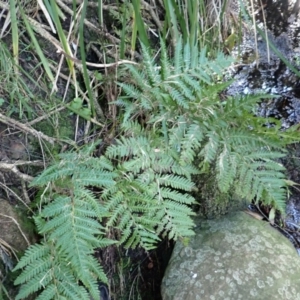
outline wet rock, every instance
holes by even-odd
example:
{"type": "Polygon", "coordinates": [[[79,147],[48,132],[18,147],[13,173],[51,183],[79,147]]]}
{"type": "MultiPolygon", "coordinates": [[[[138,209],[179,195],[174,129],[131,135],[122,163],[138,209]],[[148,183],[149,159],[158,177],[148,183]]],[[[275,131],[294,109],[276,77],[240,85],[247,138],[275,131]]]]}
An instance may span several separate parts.
{"type": "Polygon", "coordinates": [[[293,300],[300,299],[300,259],[291,242],[266,222],[257,220],[243,212],[239,212],[216,220],[198,220],[197,224],[196,233],[187,246],[177,242],[163,280],[161,289],[163,300],[191,300],[220,299],[224,300],[241,299],[289,299],[293,300]]]}

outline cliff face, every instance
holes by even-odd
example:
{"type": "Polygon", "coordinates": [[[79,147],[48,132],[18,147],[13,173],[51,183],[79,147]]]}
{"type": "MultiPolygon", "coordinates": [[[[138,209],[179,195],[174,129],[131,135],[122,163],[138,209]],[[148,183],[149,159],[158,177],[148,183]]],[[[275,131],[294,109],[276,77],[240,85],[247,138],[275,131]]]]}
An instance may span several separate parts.
{"type": "Polygon", "coordinates": [[[242,212],[228,215],[221,219],[211,220],[198,220],[198,225],[195,236],[191,239],[188,245],[184,246],[181,242],[177,242],[163,280],[161,292],[163,300],[170,300],[225,299],[281,299],[300,299],[300,259],[293,245],[281,234],[266,222],[257,220],[242,212]]]}

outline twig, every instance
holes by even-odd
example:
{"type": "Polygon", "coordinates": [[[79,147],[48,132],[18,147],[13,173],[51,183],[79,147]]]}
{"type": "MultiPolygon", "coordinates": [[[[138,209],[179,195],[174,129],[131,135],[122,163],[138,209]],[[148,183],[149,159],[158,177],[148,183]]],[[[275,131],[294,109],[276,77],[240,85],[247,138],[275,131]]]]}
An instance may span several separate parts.
{"type": "Polygon", "coordinates": [[[54,138],[48,136],[39,131],[36,130],[30,127],[30,125],[28,126],[24,124],[6,116],[0,113],[0,121],[4,123],[9,126],[16,127],[22,131],[28,133],[29,133],[38,138],[41,138],[45,140],[51,144],[53,144],[58,140],[54,138]]]}
{"type": "Polygon", "coordinates": [[[25,240],[28,246],[30,246],[30,242],[28,240],[26,236],[23,232],[19,224],[13,217],[5,215],[0,213],[0,215],[4,217],[9,218],[16,224],[21,234],[25,240]]]}
{"type": "Polygon", "coordinates": [[[47,119],[53,114],[65,109],[67,107],[63,106],[61,107],[60,107],[51,111],[48,113],[47,114],[45,113],[41,116],[27,123],[27,125],[29,125],[30,126],[35,124],[45,119],[47,119]]]}
{"type": "Polygon", "coordinates": [[[141,5],[144,6],[144,7],[150,14],[154,22],[159,29],[160,30],[162,30],[163,26],[160,21],[158,17],[152,8],[152,6],[143,0],[141,0],[141,5]]]}
{"type": "Polygon", "coordinates": [[[0,169],[6,171],[11,171],[17,175],[20,178],[24,180],[29,182],[33,180],[35,178],[31,176],[23,173],[18,170],[17,166],[28,165],[43,165],[43,162],[39,161],[17,161],[13,163],[0,162],[0,169]]]}
{"type": "Polygon", "coordinates": [[[11,194],[18,200],[33,214],[34,214],[33,210],[24,202],[22,198],[18,195],[11,189],[6,185],[0,182],[0,184],[5,190],[8,196],[8,191],[11,194]]]}

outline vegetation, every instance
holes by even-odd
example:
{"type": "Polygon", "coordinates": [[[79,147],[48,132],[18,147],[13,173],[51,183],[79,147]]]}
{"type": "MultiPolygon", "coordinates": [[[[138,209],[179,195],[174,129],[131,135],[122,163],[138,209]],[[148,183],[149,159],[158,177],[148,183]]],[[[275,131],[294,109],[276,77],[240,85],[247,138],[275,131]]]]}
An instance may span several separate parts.
{"type": "MultiPolygon", "coordinates": [[[[89,3],[85,1],[77,7],[75,0],[70,7],[63,2],[45,1],[45,7],[40,7],[52,31],[58,32],[59,42],[31,18],[27,8],[17,7],[15,1],[11,0],[10,5],[14,61],[11,65],[17,80],[7,80],[12,84],[22,85],[24,75],[27,83],[33,81],[30,73],[25,71],[19,63],[19,30],[14,25],[19,14],[44,71],[45,91],[54,93],[58,82],[53,73],[54,68],[42,50],[41,42],[53,43],[67,63],[60,75],[71,84],[74,94],[69,100],[50,95],[47,101],[29,99],[18,104],[6,103],[6,110],[18,107],[12,114],[18,113],[21,120],[27,118],[34,122],[36,115],[31,105],[41,108],[53,130],[43,137],[50,151],[46,159],[51,161],[39,176],[33,170],[31,186],[37,188],[38,194],[32,204],[38,208],[33,217],[42,241],[29,247],[14,269],[22,271],[14,283],[21,286],[17,299],[23,299],[36,292],[36,299],[87,299],[99,297],[98,282],[108,282],[104,269],[94,257],[94,250],[116,245],[131,248],[141,247],[147,250],[154,249],[161,239],[187,238],[193,234],[193,207],[201,197],[202,189],[198,179],[209,175],[215,184],[215,189],[228,198],[229,192],[239,198],[263,203],[283,212],[289,183],[279,159],[285,156],[285,146],[298,140],[295,128],[282,132],[276,120],[268,120],[255,116],[256,105],[264,98],[272,98],[272,95],[254,95],[231,97],[220,97],[230,82],[222,82],[226,71],[235,61],[223,53],[227,36],[220,39],[227,31],[224,20],[229,2],[213,12],[201,1],[164,1],[155,8],[140,0],[124,1],[117,7],[112,3],[104,4],[101,0],[89,3]],[[92,8],[97,8],[98,24],[104,26],[104,12],[111,16],[119,44],[112,56],[108,50],[108,42],[95,48],[93,36],[84,30],[94,28],[88,17],[92,8]],[[64,108],[76,116],[76,131],[84,121],[86,126],[81,140],[72,141],[69,134],[61,136],[59,112],[64,108]],[[101,64],[87,62],[89,47],[103,54],[101,64]],[[152,29],[145,19],[145,11],[151,15],[159,38],[151,36],[152,29]],[[66,11],[72,16],[68,34],[62,20],[66,11]],[[213,13],[218,13],[218,23],[211,23],[213,13]],[[158,11],[162,11],[166,17],[165,22],[160,21],[158,11]],[[58,153],[67,144],[69,151],[58,153]],[[37,37],[37,33],[46,38],[47,42],[37,37]],[[69,45],[76,40],[74,50],[69,45]],[[78,48],[80,60],[75,56],[78,48]],[[141,58],[138,64],[134,58],[141,58]],[[99,89],[103,95],[99,98],[99,89]],[[92,138],[92,134],[101,138],[92,138]],[[115,62],[115,57],[122,59],[115,62]]],[[[108,32],[103,33],[94,29],[96,33],[113,38],[108,32]]],[[[2,54],[10,55],[4,45],[2,54]]]]}

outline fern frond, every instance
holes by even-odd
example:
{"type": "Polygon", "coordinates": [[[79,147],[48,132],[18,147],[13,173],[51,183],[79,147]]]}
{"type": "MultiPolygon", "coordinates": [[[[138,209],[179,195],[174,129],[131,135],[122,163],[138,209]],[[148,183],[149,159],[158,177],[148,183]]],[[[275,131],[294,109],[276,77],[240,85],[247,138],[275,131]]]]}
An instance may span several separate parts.
{"type": "Polygon", "coordinates": [[[204,137],[203,132],[204,131],[199,124],[191,124],[188,128],[186,133],[182,139],[181,145],[180,162],[182,164],[192,164],[196,156],[196,152],[195,151],[199,150],[202,141],[204,137]]]}
{"type": "MultiPolygon", "coordinates": [[[[168,188],[161,188],[160,190],[160,194],[163,199],[169,199],[179,203],[188,204],[192,204],[194,203],[194,199],[191,195],[187,194],[184,194],[174,190],[172,190],[168,188]]],[[[183,206],[182,207],[183,209],[183,206]]]]}
{"type": "MultiPolygon", "coordinates": [[[[147,76],[145,72],[143,71],[138,70],[137,68],[132,65],[128,64],[130,65],[126,65],[127,71],[131,74],[132,78],[132,82],[134,82],[136,86],[139,86],[140,88],[145,86],[145,83],[147,83],[147,76]]],[[[149,87],[150,89],[150,86],[149,87]]]]}
{"type": "Polygon", "coordinates": [[[158,180],[159,184],[166,186],[169,186],[176,189],[179,189],[187,191],[191,191],[194,185],[195,184],[186,178],[181,176],[171,175],[163,175],[165,176],[161,176],[158,180]]]}
{"type": "Polygon", "coordinates": [[[206,161],[212,163],[216,157],[217,152],[219,149],[220,139],[219,135],[215,132],[210,132],[207,134],[208,140],[207,142],[201,151],[199,155],[203,157],[205,162],[206,161]]]}
{"type": "Polygon", "coordinates": [[[159,80],[160,76],[158,76],[158,70],[156,66],[155,67],[155,62],[151,56],[149,52],[149,49],[143,44],[141,44],[143,56],[143,63],[145,67],[146,72],[148,79],[149,85],[152,86],[150,87],[155,86],[156,82],[159,80]]]}
{"type": "Polygon", "coordinates": [[[182,38],[179,38],[177,42],[177,44],[175,48],[174,59],[174,73],[176,74],[180,74],[182,72],[183,60],[183,55],[182,51],[183,49],[182,38]]]}
{"type": "Polygon", "coordinates": [[[227,193],[232,185],[236,177],[237,171],[237,167],[238,163],[237,156],[231,154],[225,146],[223,150],[220,154],[217,159],[216,164],[216,168],[217,174],[216,178],[218,183],[219,190],[224,193],[227,193]]]}
{"type": "Polygon", "coordinates": [[[257,201],[261,201],[265,204],[273,205],[277,209],[283,212],[284,210],[284,200],[286,196],[286,187],[287,189],[284,173],[284,167],[280,164],[271,160],[282,156],[282,154],[274,152],[275,153],[264,151],[266,152],[251,153],[240,158],[240,168],[238,171],[238,180],[235,185],[236,191],[237,193],[246,199],[251,200],[255,198],[257,201]]]}
{"type": "Polygon", "coordinates": [[[138,99],[140,98],[142,93],[135,85],[123,83],[118,83],[119,86],[125,91],[128,96],[126,97],[130,97],[132,99],[138,99]]]}
{"type": "Polygon", "coordinates": [[[27,249],[25,253],[20,260],[17,265],[14,269],[14,271],[18,270],[36,261],[37,260],[42,258],[48,255],[50,255],[51,251],[51,249],[48,244],[42,243],[44,244],[38,244],[32,245],[27,249]]]}
{"type": "Polygon", "coordinates": [[[170,73],[171,67],[171,63],[170,65],[169,59],[167,53],[166,45],[165,44],[161,37],[160,36],[161,54],[160,58],[161,72],[161,81],[165,81],[170,76],[171,72],[170,73]]]}
{"type": "MultiPolygon", "coordinates": [[[[181,77],[182,82],[185,84],[187,90],[189,88],[191,91],[192,92],[196,94],[200,94],[202,90],[202,88],[200,84],[199,85],[199,80],[195,79],[187,72],[188,73],[183,73],[181,77]]],[[[195,96],[189,97],[190,101],[196,101],[195,96]]],[[[209,80],[209,78],[206,79],[209,80]]]]}
{"type": "Polygon", "coordinates": [[[164,88],[168,94],[172,97],[172,101],[173,99],[177,104],[185,109],[188,109],[189,107],[188,103],[185,98],[182,94],[177,88],[170,84],[166,84],[164,87],[164,88]]]}

